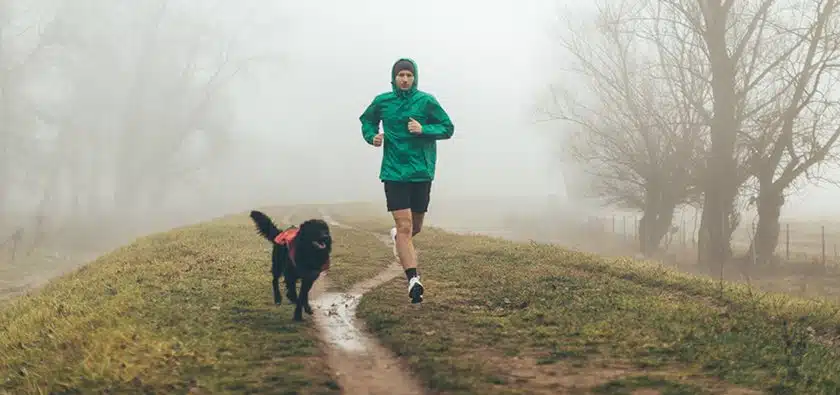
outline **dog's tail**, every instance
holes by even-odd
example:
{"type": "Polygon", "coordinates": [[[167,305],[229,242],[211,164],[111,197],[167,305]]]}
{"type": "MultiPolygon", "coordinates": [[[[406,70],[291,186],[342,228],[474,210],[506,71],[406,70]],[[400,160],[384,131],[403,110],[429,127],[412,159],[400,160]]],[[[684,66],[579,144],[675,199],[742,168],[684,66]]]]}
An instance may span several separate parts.
{"type": "Polygon", "coordinates": [[[254,222],[257,228],[258,233],[264,237],[268,240],[273,243],[275,239],[281,232],[278,228],[268,216],[262,212],[253,209],[250,213],[250,217],[254,222]]]}

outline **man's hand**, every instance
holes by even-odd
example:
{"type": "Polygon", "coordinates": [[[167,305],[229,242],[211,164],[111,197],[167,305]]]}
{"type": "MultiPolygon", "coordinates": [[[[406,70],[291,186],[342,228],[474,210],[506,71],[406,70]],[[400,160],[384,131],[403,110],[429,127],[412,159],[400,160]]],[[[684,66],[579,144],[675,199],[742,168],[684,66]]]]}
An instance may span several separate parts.
{"type": "Polygon", "coordinates": [[[382,133],[378,133],[373,139],[373,146],[378,147],[380,147],[381,146],[383,142],[384,134],[382,133]]]}
{"type": "Polygon", "coordinates": [[[417,121],[412,118],[408,118],[411,120],[408,123],[408,127],[409,131],[413,134],[418,135],[422,133],[422,125],[417,121]]]}

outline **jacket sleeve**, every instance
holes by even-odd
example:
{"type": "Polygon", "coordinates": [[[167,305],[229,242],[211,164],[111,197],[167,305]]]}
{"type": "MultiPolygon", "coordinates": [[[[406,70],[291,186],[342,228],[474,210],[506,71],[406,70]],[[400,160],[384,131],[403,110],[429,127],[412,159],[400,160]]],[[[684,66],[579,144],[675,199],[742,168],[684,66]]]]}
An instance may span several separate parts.
{"type": "Polygon", "coordinates": [[[443,140],[451,138],[454,133],[454,125],[446,112],[442,107],[434,96],[429,95],[429,99],[426,110],[428,115],[428,123],[423,125],[422,126],[422,130],[421,137],[430,138],[437,140],[443,140]]]}
{"type": "Polygon", "coordinates": [[[381,119],[379,101],[375,98],[364,111],[359,118],[361,122],[361,130],[363,138],[368,144],[373,145],[373,138],[379,133],[379,126],[381,119]]]}

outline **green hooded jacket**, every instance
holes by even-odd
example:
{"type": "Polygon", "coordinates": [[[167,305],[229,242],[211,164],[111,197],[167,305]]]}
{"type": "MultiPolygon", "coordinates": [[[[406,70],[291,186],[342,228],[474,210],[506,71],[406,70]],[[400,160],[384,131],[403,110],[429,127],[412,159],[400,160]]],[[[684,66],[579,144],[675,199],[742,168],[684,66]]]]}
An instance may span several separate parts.
{"type": "Polygon", "coordinates": [[[436,161],[436,140],[449,139],[454,133],[454,126],[448,115],[432,94],[418,90],[419,73],[415,62],[407,58],[401,58],[414,64],[414,85],[407,91],[400,90],[395,81],[395,75],[391,79],[391,91],[377,95],[360,117],[362,134],[365,141],[372,146],[374,137],[378,134],[380,121],[384,132],[383,153],[379,177],[383,181],[421,182],[434,180],[436,161]],[[409,118],[413,118],[422,125],[422,134],[413,135],[408,129],[409,118]]]}

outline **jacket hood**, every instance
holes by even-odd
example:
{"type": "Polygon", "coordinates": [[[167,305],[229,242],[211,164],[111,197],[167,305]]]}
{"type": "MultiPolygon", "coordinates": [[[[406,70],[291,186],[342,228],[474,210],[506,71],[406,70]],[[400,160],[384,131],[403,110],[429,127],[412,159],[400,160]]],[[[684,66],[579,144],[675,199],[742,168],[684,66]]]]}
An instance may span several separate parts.
{"type": "Polygon", "coordinates": [[[408,91],[404,91],[400,90],[396,84],[395,79],[395,75],[391,75],[391,83],[392,91],[399,96],[410,95],[417,91],[419,82],[419,70],[417,64],[413,59],[409,58],[400,58],[392,64],[391,70],[399,61],[407,61],[411,63],[414,67],[414,82],[412,86],[408,91]]]}

